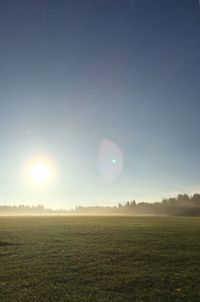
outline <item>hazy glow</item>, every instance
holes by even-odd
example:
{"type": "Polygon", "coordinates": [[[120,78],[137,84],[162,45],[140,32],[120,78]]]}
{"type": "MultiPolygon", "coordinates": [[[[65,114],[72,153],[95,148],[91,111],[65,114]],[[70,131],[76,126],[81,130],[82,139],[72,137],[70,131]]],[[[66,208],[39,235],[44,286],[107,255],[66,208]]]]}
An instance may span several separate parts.
{"type": "Polygon", "coordinates": [[[44,183],[44,182],[48,181],[50,175],[50,171],[48,166],[45,164],[41,162],[37,163],[32,166],[31,172],[31,176],[34,182],[39,183],[44,183]]]}

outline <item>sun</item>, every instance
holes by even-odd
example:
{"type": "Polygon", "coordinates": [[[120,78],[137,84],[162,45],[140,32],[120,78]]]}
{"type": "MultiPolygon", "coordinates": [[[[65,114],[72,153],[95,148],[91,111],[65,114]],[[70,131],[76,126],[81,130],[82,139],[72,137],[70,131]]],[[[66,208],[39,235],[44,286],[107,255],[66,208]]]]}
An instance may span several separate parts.
{"type": "Polygon", "coordinates": [[[47,182],[50,176],[50,171],[49,166],[42,162],[38,162],[33,165],[31,169],[31,176],[33,181],[39,184],[47,182]]]}

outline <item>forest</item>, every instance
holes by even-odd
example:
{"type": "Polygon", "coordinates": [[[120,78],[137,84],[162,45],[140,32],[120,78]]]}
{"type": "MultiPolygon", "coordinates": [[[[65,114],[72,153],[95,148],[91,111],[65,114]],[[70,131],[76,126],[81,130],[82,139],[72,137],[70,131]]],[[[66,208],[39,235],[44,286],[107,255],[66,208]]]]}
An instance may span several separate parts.
{"type": "Polygon", "coordinates": [[[156,215],[179,216],[200,216],[200,194],[195,194],[191,196],[187,194],[180,194],[176,197],[164,198],[161,202],[140,202],[138,203],[134,200],[123,203],[119,203],[115,206],[82,206],[80,205],[74,208],[69,210],[61,209],[54,210],[46,208],[42,205],[33,206],[25,205],[0,205],[0,215],[156,215]]]}

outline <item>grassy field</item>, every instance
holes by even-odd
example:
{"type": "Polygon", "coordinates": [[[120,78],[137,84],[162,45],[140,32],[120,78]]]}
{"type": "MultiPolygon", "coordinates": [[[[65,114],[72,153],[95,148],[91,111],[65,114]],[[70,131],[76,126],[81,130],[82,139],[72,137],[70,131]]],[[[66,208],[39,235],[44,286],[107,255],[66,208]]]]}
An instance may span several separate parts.
{"type": "Polygon", "coordinates": [[[41,301],[99,302],[142,301],[146,302],[173,301],[200,301],[200,218],[118,217],[0,217],[0,301],[6,302],[19,301],[41,301]]]}

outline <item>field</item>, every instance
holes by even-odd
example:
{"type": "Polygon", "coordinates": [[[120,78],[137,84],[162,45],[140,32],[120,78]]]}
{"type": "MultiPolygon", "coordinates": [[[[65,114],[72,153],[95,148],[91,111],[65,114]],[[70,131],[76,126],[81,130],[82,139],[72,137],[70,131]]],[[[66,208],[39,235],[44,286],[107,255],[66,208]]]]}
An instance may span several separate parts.
{"type": "Polygon", "coordinates": [[[200,218],[138,217],[60,217],[0,217],[0,301],[6,302],[31,301],[41,302],[45,301],[52,302],[60,301],[79,302],[130,302],[189,301],[200,301],[200,218]]]}

